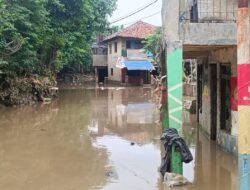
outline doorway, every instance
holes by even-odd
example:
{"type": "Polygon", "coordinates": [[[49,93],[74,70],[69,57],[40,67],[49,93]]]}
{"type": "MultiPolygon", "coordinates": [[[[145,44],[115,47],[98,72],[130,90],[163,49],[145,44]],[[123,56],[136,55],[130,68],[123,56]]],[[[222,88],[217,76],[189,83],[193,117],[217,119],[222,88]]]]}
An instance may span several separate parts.
{"type": "Polygon", "coordinates": [[[149,72],[147,71],[143,71],[143,80],[144,82],[142,83],[146,84],[150,84],[149,79],[149,72]]]}
{"type": "Polygon", "coordinates": [[[220,96],[221,102],[221,108],[220,113],[221,111],[220,118],[220,129],[221,129],[229,133],[231,133],[231,65],[229,64],[221,65],[220,70],[220,78],[221,98],[220,96]]]}
{"type": "Polygon", "coordinates": [[[197,121],[198,123],[200,119],[199,116],[200,118],[200,113],[202,113],[202,102],[203,86],[202,88],[203,84],[203,65],[201,64],[200,63],[197,67],[197,121]]]}
{"type": "Polygon", "coordinates": [[[108,77],[108,71],[107,67],[102,67],[104,68],[98,68],[98,82],[100,83],[104,83],[105,79],[105,77],[108,77]]]}
{"type": "Polygon", "coordinates": [[[210,64],[210,71],[211,75],[210,79],[211,95],[211,140],[216,140],[217,132],[217,64],[210,64]]]}

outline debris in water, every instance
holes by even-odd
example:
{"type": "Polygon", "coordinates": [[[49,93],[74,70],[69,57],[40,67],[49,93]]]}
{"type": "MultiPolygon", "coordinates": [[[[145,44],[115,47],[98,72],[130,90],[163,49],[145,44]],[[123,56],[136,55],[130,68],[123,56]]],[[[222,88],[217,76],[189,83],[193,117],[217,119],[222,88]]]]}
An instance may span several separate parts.
{"type": "Polygon", "coordinates": [[[170,173],[166,172],[164,176],[164,184],[165,184],[169,187],[181,186],[191,184],[186,178],[179,174],[174,173],[170,173]]]}
{"type": "Polygon", "coordinates": [[[180,151],[181,157],[181,161],[185,163],[190,163],[193,159],[192,153],[190,152],[189,148],[183,138],[179,136],[178,132],[177,130],[173,128],[170,128],[166,130],[165,131],[161,137],[161,139],[164,143],[165,152],[165,156],[163,157],[162,162],[160,169],[162,176],[165,176],[166,171],[167,172],[171,172],[170,166],[171,160],[171,151],[173,146],[178,147],[180,151]]]}
{"type": "Polygon", "coordinates": [[[115,179],[118,179],[118,175],[113,166],[105,166],[105,171],[106,169],[105,176],[107,177],[115,179]]]}
{"type": "Polygon", "coordinates": [[[42,98],[42,100],[44,104],[48,104],[51,103],[51,98],[42,98]]]}

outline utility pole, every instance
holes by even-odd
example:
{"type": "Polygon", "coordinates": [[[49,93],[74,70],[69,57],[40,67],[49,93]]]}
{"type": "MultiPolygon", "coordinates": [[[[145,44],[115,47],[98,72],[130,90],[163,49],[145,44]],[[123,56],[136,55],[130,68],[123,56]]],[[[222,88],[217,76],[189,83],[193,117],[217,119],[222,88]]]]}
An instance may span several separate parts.
{"type": "MultiPolygon", "coordinates": [[[[182,127],[183,121],[182,117],[183,105],[183,54],[182,42],[180,41],[179,34],[179,12],[180,2],[176,0],[166,0],[164,4],[165,4],[164,18],[166,30],[165,32],[166,54],[167,81],[166,85],[167,89],[167,123],[165,120],[165,128],[173,128],[177,129],[181,137],[182,134],[182,127]]],[[[180,152],[174,145],[172,149],[171,166],[171,172],[176,173],[183,174],[183,169],[180,152]]]]}
{"type": "Polygon", "coordinates": [[[238,0],[238,6],[237,29],[237,47],[238,81],[238,98],[239,132],[238,136],[239,158],[239,182],[240,190],[248,190],[250,186],[250,71],[249,36],[250,35],[249,30],[249,15],[248,0],[238,0]]]}

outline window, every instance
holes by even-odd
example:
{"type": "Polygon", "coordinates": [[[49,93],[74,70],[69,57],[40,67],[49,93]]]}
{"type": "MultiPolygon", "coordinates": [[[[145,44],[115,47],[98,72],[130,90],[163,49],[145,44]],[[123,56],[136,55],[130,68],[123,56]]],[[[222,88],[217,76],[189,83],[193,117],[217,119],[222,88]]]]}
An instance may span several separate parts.
{"type": "Polygon", "coordinates": [[[113,76],[113,68],[111,68],[111,76],[113,76]]]}
{"type": "Polygon", "coordinates": [[[142,49],[143,47],[142,43],[140,42],[142,41],[136,41],[135,44],[135,49],[142,49]]]}
{"type": "Polygon", "coordinates": [[[112,54],[112,44],[109,44],[109,54],[112,54]]]}
{"type": "Polygon", "coordinates": [[[115,42],[115,53],[117,53],[117,42],[115,42]]]}
{"type": "Polygon", "coordinates": [[[126,41],[126,48],[129,49],[131,48],[131,44],[130,41],[126,41]]]}
{"type": "Polygon", "coordinates": [[[193,6],[191,7],[190,14],[190,18],[191,22],[196,23],[198,22],[198,9],[197,2],[193,2],[193,6]]]}
{"type": "Polygon", "coordinates": [[[142,41],[126,41],[126,48],[129,49],[142,49],[143,47],[142,43],[140,42],[142,41]]]}

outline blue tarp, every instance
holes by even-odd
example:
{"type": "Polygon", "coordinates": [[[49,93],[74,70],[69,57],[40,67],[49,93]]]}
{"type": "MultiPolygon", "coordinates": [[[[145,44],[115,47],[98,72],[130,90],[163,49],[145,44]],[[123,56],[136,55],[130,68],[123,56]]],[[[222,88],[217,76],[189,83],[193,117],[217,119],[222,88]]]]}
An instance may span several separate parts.
{"type": "Polygon", "coordinates": [[[147,61],[125,61],[124,63],[128,71],[129,70],[145,70],[150,71],[155,69],[151,62],[147,61]]]}

